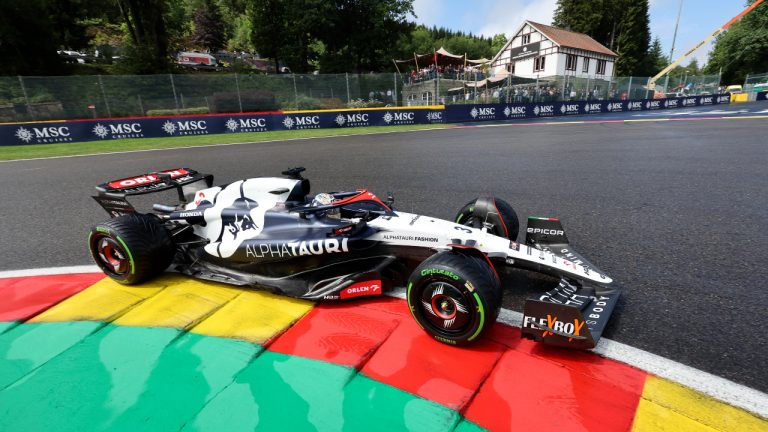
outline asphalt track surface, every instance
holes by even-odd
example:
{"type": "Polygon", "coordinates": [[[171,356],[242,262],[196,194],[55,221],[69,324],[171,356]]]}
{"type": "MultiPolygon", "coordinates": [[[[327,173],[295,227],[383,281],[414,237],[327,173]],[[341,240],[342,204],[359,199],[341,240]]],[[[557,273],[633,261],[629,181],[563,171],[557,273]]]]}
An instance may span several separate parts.
{"type": "MultiPolygon", "coordinates": [[[[582,124],[518,124],[316,139],[0,163],[0,232],[3,242],[0,270],[90,264],[85,245],[86,228],[107,216],[89,196],[95,183],[160,169],[186,166],[216,174],[217,184],[248,177],[276,175],[288,166],[306,166],[315,192],[366,187],[381,195],[394,191],[397,209],[451,219],[463,204],[481,194],[491,193],[511,202],[523,220],[528,215],[561,217],[572,244],[626,288],[604,336],[709,372],[768,393],[768,371],[764,366],[768,345],[763,330],[768,327],[768,296],[765,292],[768,201],[767,119],[721,119],[762,113],[768,105],[743,105],[658,113],[669,118],[690,117],[692,121],[591,122],[597,120],[650,119],[629,114],[557,119],[561,121],[590,121],[582,124]]],[[[519,271],[505,271],[505,307],[520,311],[525,298],[551,286],[552,280],[519,271]]],[[[150,199],[172,202],[172,194],[150,199]]]]}

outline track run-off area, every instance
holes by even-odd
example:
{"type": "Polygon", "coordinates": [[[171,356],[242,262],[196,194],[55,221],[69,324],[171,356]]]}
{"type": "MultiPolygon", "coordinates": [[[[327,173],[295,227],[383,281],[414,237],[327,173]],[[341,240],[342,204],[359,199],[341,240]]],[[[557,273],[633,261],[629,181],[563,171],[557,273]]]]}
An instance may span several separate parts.
{"type": "MultiPolygon", "coordinates": [[[[768,371],[762,366],[768,345],[760,330],[768,326],[768,298],[763,289],[768,273],[764,264],[768,191],[767,105],[753,104],[660,113],[658,118],[631,113],[529,122],[451,126],[436,130],[60,158],[0,163],[3,251],[0,270],[90,265],[85,240],[89,226],[108,217],[90,197],[93,186],[103,181],[168,168],[189,167],[216,175],[215,183],[227,183],[241,178],[276,175],[290,166],[305,166],[315,192],[365,187],[381,195],[393,191],[396,209],[450,219],[461,206],[478,195],[491,193],[511,203],[523,221],[527,215],[560,217],[573,246],[625,287],[625,293],[603,337],[657,357],[704,372],[757,391],[743,395],[755,405],[750,411],[767,410],[768,371]]],[[[502,272],[505,289],[504,308],[520,312],[524,299],[549,287],[553,281],[520,271],[502,272]]],[[[581,353],[556,352],[558,361],[587,362],[581,353]]],[[[483,426],[483,421],[462,423],[454,418],[453,427],[483,426]]],[[[173,195],[150,197],[149,201],[172,203],[173,195]]],[[[5,327],[5,337],[29,324],[5,327]]],[[[102,282],[90,280],[81,293],[86,293],[102,282]]],[[[354,309],[365,310],[365,302],[354,302],[354,309]]],[[[423,396],[418,390],[404,388],[405,393],[423,396]]],[[[436,402],[464,415],[463,409],[436,402]]],[[[83,321],[89,318],[67,317],[64,321],[83,321]]]]}

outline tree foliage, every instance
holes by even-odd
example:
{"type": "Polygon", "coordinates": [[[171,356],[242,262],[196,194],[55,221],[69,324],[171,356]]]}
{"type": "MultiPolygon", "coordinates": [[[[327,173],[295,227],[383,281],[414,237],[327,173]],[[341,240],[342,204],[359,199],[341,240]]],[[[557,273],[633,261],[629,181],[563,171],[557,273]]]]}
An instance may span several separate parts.
{"type": "Polygon", "coordinates": [[[211,0],[206,0],[203,4],[201,8],[196,11],[193,18],[194,26],[190,40],[194,44],[202,47],[210,52],[216,52],[226,44],[226,31],[222,15],[217,4],[211,0]]]}
{"type": "Polygon", "coordinates": [[[652,76],[664,69],[668,64],[668,58],[664,54],[660,39],[657,36],[654,40],[649,51],[648,59],[649,57],[649,65],[652,71],[650,76],[652,76]]]}
{"type": "Polygon", "coordinates": [[[332,72],[355,71],[359,72],[379,70],[391,62],[391,54],[396,48],[398,36],[409,29],[407,18],[413,14],[413,0],[336,0],[325,2],[324,16],[325,18],[319,39],[324,43],[326,51],[320,61],[321,71],[332,72]]]}
{"type": "Polygon", "coordinates": [[[6,60],[0,63],[0,73],[5,75],[28,74],[46,74],[60,69],[60,62],[56,54],[56,43],[47,14],[41,14],[40,10],[45,8],[45,2],[41,0],[29,0],[21,2],[4,0],[0,2],[0,56],[6,60]]]}
{"type": "Polygon", "coordinates": [[[553,25],[586,34],[618,54],[616,65],[616,75],[626,75],[647,76],[653,73],[654,69],[653,60],[650,56],[649,4],[647,0],[558,0],[557,7],[553,19],[553,25]]]}
{"type": "Polygon", "coordinates": [[[284,52],[284,47],[288,38],[288,32],[290,29],[288,19],[288,10],[285,6],[285,2],[280,0],[253,0],[248,9],[248,14],[252,29],[251,40],[254,46],[263,57],[272,58],[275,62],[275,73],[279,72],[278,66],[284,52]]]}
{"type": "Polygon", "coordinates": [[[123,64],[129,72],[138,73],[154,73],[169,70],[169,50],[165,14],[168,9],[164,0],[117,0],[127,30],[129,44],[126,48],[123,64]]]}
{"type": "Polygon", "coordinates": [[[116,20],[118,15],[116,7],[101,4],[99,0],[28,0],[22,1],[0,0],[0,54],[6,60],[0,64],[0,74],[35,74],[44,75],[66,73],[67,69],[55,52],[59,49],[81,50],[89,47],[98,33],[92,28],[99,23],[116,20]]]}
{"type": "Polygon", "coordinates": [[[491,51],[495,54],[499,52],[505,45],[508,39],[506,35],[502,33],[503,34],[497,34],[493,36],[491,43],[491,51]]]}
{"type": "Polygon", "coordinates": [[[553,25],[559,27],[582,33],[589,35],[599,42],[610,48],[611,44],[610,39],[612,35],[612,26],[607,25],[610,17],[606,16],[608,11],[604,0],[558,0],[556,9],[553,18],[553,25]]]}
{"type": "MultiPolygon", "coordinates": [[[[708,73],[716,74],[722,69],[722,82],[731,84],[743,82],[747,74],[768,72],[768,5],[762,4],[749,13],[739,22],[734,24],[724,33],[717,37],[713,49],[710,53],[706,69],[708,73]]],[[[756,0],[749,0],[747,4],[752,4],[756,0]]]]}
{"type": "Polygon", "coordinates": [[[648,76],[653,72],[649,59],[650,34],[649,27],[649,7],[648,0],[633,0],[625,7],[620,30],[617,34],[615,51],[618,55],[616,63],[616,75],[621,76],[635,75],[640,76],[648,76]]]}
{"type": "Polygon", "coordinates": [[[406,19],[412,12],[412,0],[335,0],[331,1],[315,0],[250,0],[248,7],[248,15],[252,30],[252,42],[254,47],[262,56],[271,58],[290,67],[293,72],[304,72],[310,70],[310,65],[317,65],[325,72],[368,71],[379,70],[387,66],[397,45],[399,36],[410,28],[406,19]]]}
{"type": "Polygon", "coordinates": [[[319,69],[325,73],[394,70],[393,58],[410,59],[414,53],[429,53],[441,46],[452,52],[474,58],[491,57],[507,42],[504,34],[487,38],[436,27],[429,28],[413,23],[413,0],[58,0],[0,0],[0,53],[10,60],[0,64],[1,74],[63,74],[69,71],[56,54],[57,49],[87,50],[91,56],[98,50],[102,62],[111,62],[114,55],[121,59],[113,70],[119,73],[160,73],[172,70],[172,56],[175,52],[199,49],[214,51],[224,48],[234,51],[258,52],[260,56],[277,60],[276,64],[300,73],[319,69]]]}
{"type": "Polygon", "coordinates": [[[504,35],[497,35],[493,38],[480,37],[458,31],[453,31],[449,29],[436,27],[428,28],[422,25],[416,25],[401,37],[395,56],[400,59],[406,59],[413,58],[414,53],[421,54],[427,54],[442,47],[452,53],[459,55],[466,55],[471,59],[490,58],[496,54],[507,41],[504,35]],[[494,48],[494,43],[498,44],[498,49],[494,48]]]}

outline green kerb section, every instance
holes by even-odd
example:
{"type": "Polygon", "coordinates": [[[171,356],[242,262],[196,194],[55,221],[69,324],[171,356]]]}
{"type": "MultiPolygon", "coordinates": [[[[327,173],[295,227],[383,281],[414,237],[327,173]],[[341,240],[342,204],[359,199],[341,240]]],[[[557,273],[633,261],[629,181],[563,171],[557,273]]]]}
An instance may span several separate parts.
{"type": "Polygon", "coordinates": [[[460,419],[457,413],[447,408],[362,376],[351,368],[318,361],[271,352],[266,352],[238,376],[235,383],[224,391],[186,426],[185,430],[222,430],[235,431],[259,429],[280,431],[299,430],[387,430],[442,431],[451,430],[460,419]]]}
{"type": "Polygon", "coordinates": [[[0,334],[2,334],[9,330],[18,325],[18,322],[12,321],[8,322],[0,322],[0,334]]]}
{"type": "Polygon", "coordinates": [[[112,431],[223,430],[355,430],[475,431],[480,429],[448,408],[363,376],[350,367],[266,351],[261,346],[242,341],[198,335],[167,328],[124,327],[94,322],[20,324],[0,336],[0,422],[1,430],[56,431],[108,430],[112,431]]]}
{"type": "MultiPolygon", "coordinates": [[[[0,335],[0,390],[4,389],[22,378],[34,370],[73,346],[102,327],[104,323],[90,322],[65,322],[45,324],[20,324],[13,322],[5,322],[0,324],[14,325],[0,335]]],[[[0,426],[5,422],[0,421],[0,426]]],[[[0,402],[0,407],[4,406],[0,402]]]]}

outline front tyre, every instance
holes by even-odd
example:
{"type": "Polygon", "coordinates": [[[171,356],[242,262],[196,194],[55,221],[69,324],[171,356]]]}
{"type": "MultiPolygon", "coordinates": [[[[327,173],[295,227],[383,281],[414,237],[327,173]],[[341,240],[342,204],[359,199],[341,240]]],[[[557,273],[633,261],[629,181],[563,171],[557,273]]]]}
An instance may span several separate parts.
{"type": "Polygon", "coordinates": [[[88,241],[91,256],[104,273],[113,279],[124,284],[137,284],[157,275],[165,270],[171,263],[175,250],[170,234],[156,216],[144,214],[127,214],[96,225],[91,228],[88,241]]]}
{"type": "Polygon", "coordinates": [[[490,233],[516,241],[519,229],[519,222],[517,214],[511,205],[502,199],[494,197],[486,197],[493,210],[477,205],[481,198],[474,199],[461,208],[454,219],[456,223],[479,229],[488,224],[490,233]],[[498,214],[498,217],[489,217],[489,213],[493,213],[498,214]]]}
{"type": "Polygon", "coordinates": [[[437,253],[420,264],[412,274],[407,285],[407,301],[413,317],[424,330],[439,342],[455,345],[465,345],[476,340],[490,328],[497,318],[500,309],[501,289],[499,281],[487,261],[480,257],[451,251],[437,253]]]}

